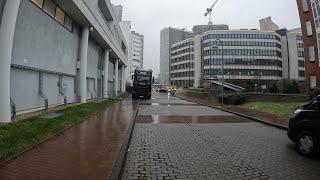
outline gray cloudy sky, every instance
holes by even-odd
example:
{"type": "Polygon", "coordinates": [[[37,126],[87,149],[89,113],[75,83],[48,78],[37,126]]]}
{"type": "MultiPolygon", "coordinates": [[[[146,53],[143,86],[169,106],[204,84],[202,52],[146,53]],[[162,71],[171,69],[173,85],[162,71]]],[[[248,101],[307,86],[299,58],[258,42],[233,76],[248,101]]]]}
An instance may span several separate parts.
{"type": "MultiPolygon", "coordinates": [[[[160,30],[165,27],[171,27],[184,28],[191,30],[193,25],[200,24],[208,24],[208,19],[204,15],[206,8],[210,6],[215,0],[110,0],[114,4],[120,4],[124,6],[123,19],[132,21],[132,29],[144,35],[145,37],[145,47],[144,64],[145,68],[152,68],[158,75],[159,71],[160,47],[160,30]]],[[[272,16],[273,20],[281,27],[291,28],[295,28],[300,26],[297,7],[295,0],[220,0],[214,10],[214,23],[221,24],[228,24],[231,29],[250,28],[258,28],[259,26],[258,20],[263,17],[272,16]]]]}

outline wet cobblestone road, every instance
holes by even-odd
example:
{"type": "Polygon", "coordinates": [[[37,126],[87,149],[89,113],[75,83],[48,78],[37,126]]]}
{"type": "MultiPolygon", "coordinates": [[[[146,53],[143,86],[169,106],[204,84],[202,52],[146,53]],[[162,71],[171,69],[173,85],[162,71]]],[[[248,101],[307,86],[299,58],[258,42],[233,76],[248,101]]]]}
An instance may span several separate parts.
{"type": "Polygon", "coordinates": [[[254,122],[243,119],[233,115],[173,98],[168,100],[166,96],[158,96],[151,101],[147,101],[139,109],[139,115],[137,119],[132,138],[123,176],[123,179],[320,179],[320,159],[311,160],[301,156],[294,150],[295,146],[287,137],[285,131],[254,122]],[[205,119],[205,121],[197,121],[200,119],[205,119]]]}

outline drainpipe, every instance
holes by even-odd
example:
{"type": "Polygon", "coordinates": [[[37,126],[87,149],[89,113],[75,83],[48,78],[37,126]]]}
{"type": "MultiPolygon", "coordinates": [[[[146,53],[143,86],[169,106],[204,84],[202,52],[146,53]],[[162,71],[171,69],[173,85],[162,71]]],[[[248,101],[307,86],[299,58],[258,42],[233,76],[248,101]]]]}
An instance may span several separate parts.
{"type": "Polygon", "coordinates": [[[12,115],[11,118],[14,119],[16,118],[16,105],[12,98],[10,96],[10,102],[12,115]]]}
{"type": "Polygon", "coordinates": [[[17,17],[19,9],[20,4],[20,0],[6,0],[5,2],[0,29],[0,82],[1,86],[0,91],[0,122],[6,123],[11,121],[11,117],[10,88],[10,76],[11,66],[12,52],[14,35],[16,24],[17,17]]]}
{"type": "Polygon", "coordinates": [[[59,93],[64,99],[64,106],[67,106],[67,98],[63,90],[63,82],[62,84],[63,77],[61,74],[59,77],[59,93]]]}
{"type": "Polygon", "coordinates": [[[41,72],[39,72],[39,95],[44,101],[44,106],[45,110],[48,110],[48,100],[47,96],[43,93],[43,73],[41,72]]]}

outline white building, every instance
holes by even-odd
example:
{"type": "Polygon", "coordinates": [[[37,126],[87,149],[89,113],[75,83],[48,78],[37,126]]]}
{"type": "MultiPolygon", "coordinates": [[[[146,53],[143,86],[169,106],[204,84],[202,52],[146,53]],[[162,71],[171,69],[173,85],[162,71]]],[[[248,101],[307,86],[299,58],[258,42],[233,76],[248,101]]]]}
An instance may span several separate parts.
{"type": "Polygon", "coordinates": [[[117,7],[112,5],[109,0],[58,1],[54,0],[0,0],[0,122],[10,122],[13,114],[20,114],[49,108],[69,103],[85,103],[88,99],[99,98],[109,98],[124,92],[125,72],[127,65],[127,46],[119,24],[121,14],[117,7]]]}
{"type": "Polygon", "coordinates": [[[193,32],[190,32],[183,29],[169,27],[161,30],[160,35],[160,83],[163,84],[170,84],[170,47],[174,44],[183,40],[194,37],[193,32]]]}
{"type": "Polygon", "coordinates": [[[283,64],[283,79],[287,79],[301,81],[305,81],[305,65],[304,48],[301,29],[300,28],[296,28],[296,29],[289,30],[285,29],[278,30],[277,33],[281,35],[282,55],[283,61],[282,66],[283,64]]]}
{"type": "Polygon", "coordinates": [[[135,69],[143,69],[144,55],[144,36],[134,31],[131,31],[131,36],[129,46],[129,55],[128,68],[128,79],[131,79],[134,74],[135,69]]]}

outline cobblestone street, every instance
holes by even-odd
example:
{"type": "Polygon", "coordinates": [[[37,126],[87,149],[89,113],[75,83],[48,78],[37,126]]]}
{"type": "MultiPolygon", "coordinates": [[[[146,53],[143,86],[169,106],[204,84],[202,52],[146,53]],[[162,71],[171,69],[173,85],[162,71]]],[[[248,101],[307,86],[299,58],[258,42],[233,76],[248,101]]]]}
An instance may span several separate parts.
{"type": "Polygon", "coordinates": [[[169,99],[165,96],[156,95],[153,100],[142,102],[140,107],[136,125],[135,126],[123,175],[123,179],[319,179],[320,175],[320,163],[319,159],[312,160],[300,156],[295,150],[295,145],[287,137],[285,131],[241,118],[228,113],[197,105],[181,100],[174,98],[169,99]]]}

